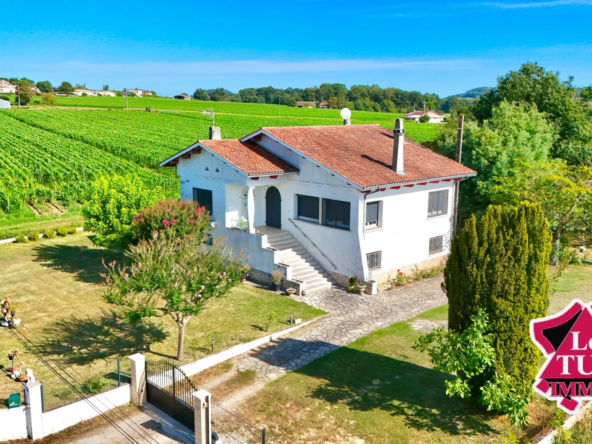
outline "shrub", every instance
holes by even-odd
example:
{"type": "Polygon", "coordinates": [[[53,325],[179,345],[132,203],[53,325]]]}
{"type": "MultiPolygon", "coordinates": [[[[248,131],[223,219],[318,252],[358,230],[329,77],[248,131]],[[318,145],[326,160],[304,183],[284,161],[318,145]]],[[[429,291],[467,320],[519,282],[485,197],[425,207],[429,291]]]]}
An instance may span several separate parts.
{"type": "Polygon", "coordinates": [[[42,104],[47,105],[56,105],[57,103],[57,99],[55,95],[51,93],[43,93],[42,95],[41,102],[42,104]]]}
{"type": "Polygon", "coordinates": [[[99,393],[105,388],[109,385],[109,381],[103,377],[97,376],[91,376],[85,380],[82,384],[82,391],[88,394],[94,394],[99,393]]]}
{"type": "Polygon", "coordinates": [[[58,236],[64,237],[67,236],[68,232],[68,229],[65,227],[60,227],[62,228],[58,228],[56,232],[58,236]]]}
{"type": "Polygon", "coordinates": [[[429,115],[427,114],[423,114],[419,119],[419,123],[429,123],[430,119],[429,115]]]}
{"type": "Polygon", "coordinates": [[[127,243],[130,239],[130,231],[134,216],[138,214],[141,209],[151,205],[162,198],[162,191],[160,187],[155,188],[144,185],[140,178],[135,176],[117,176],[110,178],[103,177],[92,183],[88,189],[87,202],[82,211],[85,220],[84,229],[96,233],[92,241],[99,245],[107,245],[111,243],[127,243]]]}
{"type": "Polygon", "coordinates": [[[67,230],[68,234],[76,234],[77,232],[77,227],[73,226],[72,227],[68,227],[67,230]]]}
{"type": "Polygon", "coordinates": [[[450,255],[444,273],[443,288],[449,300],[449,326],[452,331],[462,333],[471,325],[471,317],[479,310],[485,310],[490,320],[496,357],[495,364],[489,372],[478,376],[470,382],[474,396],[481,395],[480,388],[491,382],[494,375],[498,375],[500,386],[531,387],[538,369],[539,351],[530,338],[530,321],[545,316],[548,305],[548,289],[547,266],[551,251],[551,237],[548,224],[539,205],[523,202],[516,208],[496,206],[490,206],[484,216],[477,220],[473,215],[454,238],[450,255]],[[512,378],[512,384],[505,384],[505,376],[512,378]]]}
{"type": "Polygon", "coordinates": [[[134,220],[131,227],[131,239],[134,244],[143,239],[147,240],[151,238],[154,231],[165,232],[167,236],[178,237],[182,237],[189,234],[196,235],[200,242],[205,242],[205,238],[209,222],[209,214],[205,208],[199,206],[196,202],[188,201],[181,201],[177,199],[171,199],[158,202],[149,207],[144,209],[138,214],[134,216],[134,220]]]}
{"type": "Polygon", "coordinates": [[[37,231],[32,231],[28,233],[27,238],[28,236],[29,241],[34,242],[38,241],[39,239],[40,233],[37,231]]]}
{"type": "Polygon", "coordinates": [[[283,275],[281,271],[276,269],[277,270],[273,270],[271,274],[273,284],[280,284],[283,278],[283,275]]]}
{"type": "Polygon", "coordinates": [[[16,238],[15,237],[17,243],[28,243],[29,241],[29,240],[26,236],[21,234],[22,235],[17,235],[16,238]]]}
{"type": "Polygon", "coordinates": [[[52,239],[53,238],[56,236],[56,231],[52,229],[47,229],[44,234],[44,238],[52,239]]]}

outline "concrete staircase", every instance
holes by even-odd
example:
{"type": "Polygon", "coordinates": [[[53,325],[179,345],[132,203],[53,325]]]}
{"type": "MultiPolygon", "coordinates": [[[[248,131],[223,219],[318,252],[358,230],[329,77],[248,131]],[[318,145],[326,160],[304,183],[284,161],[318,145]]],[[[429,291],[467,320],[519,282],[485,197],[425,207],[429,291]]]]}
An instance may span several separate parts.
{"type": "Polygon", "coordinates": [[[323,267],[293,236],[290,232],[283,230],[276,230],[267,234],[268,246],[280,251],[281,262],[292,267],[293,273],[293,278],[306,283],[305,291],[309,292],[321,290],[332,287],[332,280],[331,276],[323,267]]]}

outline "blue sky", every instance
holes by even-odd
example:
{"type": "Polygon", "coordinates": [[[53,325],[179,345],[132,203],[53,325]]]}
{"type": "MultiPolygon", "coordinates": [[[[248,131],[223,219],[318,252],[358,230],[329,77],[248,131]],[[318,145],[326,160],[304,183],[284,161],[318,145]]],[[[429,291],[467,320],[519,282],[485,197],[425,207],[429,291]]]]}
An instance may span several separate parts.
{"type": "Polygon", "coordinates": [[[592,85],[592,44],[588,27],[592,16],[592,0],[488,1],[385,1],[313,0],[248,2],[244,1],[106,1],[87,4],[66,0],[55,3],[28,1],[26,10],[33,12],[4,20],[0,25],[0,77],[23,76],[56,84],[64,80],[98,89],[105,83],[116,89],[135,87],[154,90],[161,94],[191,93],[197,88],[225,87],[235,92],[244,87],[301,87],[337,82],[347,84],[375,84],[448,96],[474,87],[495,85],[497,77],[527,61],[537,61],[548,69],[560,71],[563,78],[573,75],[577,86],[592,85]]]}

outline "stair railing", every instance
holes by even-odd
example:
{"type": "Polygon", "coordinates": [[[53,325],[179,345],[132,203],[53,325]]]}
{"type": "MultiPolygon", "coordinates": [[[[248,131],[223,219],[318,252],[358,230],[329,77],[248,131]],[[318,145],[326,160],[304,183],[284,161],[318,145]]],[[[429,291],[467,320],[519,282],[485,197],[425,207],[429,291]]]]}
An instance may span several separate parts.
{"type": "Polygon", "coordinates": [[[322,250],[309,238],[306,234],[292,219],[288,218],[288,219],[304,236],[325,258],[332,265],[334,269],[337,269],[337,266],[332,262],[330,258],[326,256],[322,250]]]}

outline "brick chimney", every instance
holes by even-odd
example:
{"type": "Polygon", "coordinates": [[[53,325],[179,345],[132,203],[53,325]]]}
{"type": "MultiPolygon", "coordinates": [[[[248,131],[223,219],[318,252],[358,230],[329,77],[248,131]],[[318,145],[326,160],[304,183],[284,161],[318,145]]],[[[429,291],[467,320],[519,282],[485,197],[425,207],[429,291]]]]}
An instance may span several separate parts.
{"type": "Polygon", "coordinates": [[[404,169],[404,138],[403,119],[397,118],[395,123],[394,134],[394,144],[392,164],[392,170],[400,174],[405,174],[404,169]]]}
{"type": "Polygon", "coordinates": [[[211,126],[209,129],[209,139],[212,140],[221,140],[221,131],[220,127],[216,126],[211,126]]]}

